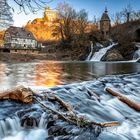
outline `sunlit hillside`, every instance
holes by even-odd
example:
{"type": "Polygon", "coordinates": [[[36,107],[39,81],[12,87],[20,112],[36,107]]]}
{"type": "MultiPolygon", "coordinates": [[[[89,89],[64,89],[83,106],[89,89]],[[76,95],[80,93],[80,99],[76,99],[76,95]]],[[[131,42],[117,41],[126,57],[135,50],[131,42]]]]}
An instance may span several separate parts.
{"type": "Polygon", "coordinates": [[[4,38],[4,31],[0,31],[0,47],[2,47],[4,43],[3,36],[4,38]]]}
{"type": "MultiPolygon", "coordinates": [[[[57,17],[58,19],[58,12],[55,10],[51,10],[48,6],[46,9],[45,7],[44,16],[41,18],[37,18],[32,21],[29,21],[25,27],[28,30],[32,32],[37,40],[42,42],[47,41],[55,41],[59,39],[60,38],[57,38],[53,36],[52,36],[54,24],[57,24],[53,22],[57,17]]],[[[92,31],[92,30],[96,30],[97,28],[97,26],[95,24],[89,23],[87,27],[85,32],[88,33],[92,31]]],[[[78,21],[77,21],[74,22],[77,23],[77,27],[79,23],[78,21]]]]}
{"type": "Polygon", "coordinates": [[[57,40],[57,38],[54,38],[52,35],[52,33],[53,27],[52,27],[54,19],[56,19],[57,15],[57,11],[53,10],[52,10],[48,7],[47,7],[44,12],[44,16],[41,18],[37,18],[32,21],[29,21],[25,27],[25,28],[33,33],[35,37],[38,41],[48,41],[57,40]]]}

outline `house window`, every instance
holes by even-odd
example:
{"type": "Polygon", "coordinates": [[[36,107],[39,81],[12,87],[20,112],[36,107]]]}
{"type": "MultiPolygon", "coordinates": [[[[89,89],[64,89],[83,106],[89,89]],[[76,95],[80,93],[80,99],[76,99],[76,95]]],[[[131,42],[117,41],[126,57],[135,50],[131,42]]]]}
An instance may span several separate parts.
{"type": "Polygon", "coordinates": [[[30,35],[32,34],[28,33],[28,37],[32,36],[30,35]]]}
{"type": "Polygon", "coordinates": [[[24,43],[24,48],[26,48],[26,45],[24,43]]]}

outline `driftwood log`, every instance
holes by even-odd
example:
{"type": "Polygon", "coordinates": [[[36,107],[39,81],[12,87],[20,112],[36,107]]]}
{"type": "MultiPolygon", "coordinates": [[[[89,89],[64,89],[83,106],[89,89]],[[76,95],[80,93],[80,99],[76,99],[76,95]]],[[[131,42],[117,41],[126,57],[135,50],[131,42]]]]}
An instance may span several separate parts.
{"type": "Polygon", "coordinates": [[[108,87],[105,89],[109,94],[111,94],[113,96],[117,97],[119,100],[126,104],[130,107],[136,110],[136,111],[140,111],[140,105],[132,101],[123,95],[122,94],[122,93],[117,92],[108,87]]]}
{"type": "Polygon", "coordinates": [[[33,91],[29,88],[27,88],[23,86],[19,86],[15,88],[14,89],[5,91],[0,93],[0,99],[10,99],[20,101],[24,103],[32,103],[33,97],[33,91]]]}

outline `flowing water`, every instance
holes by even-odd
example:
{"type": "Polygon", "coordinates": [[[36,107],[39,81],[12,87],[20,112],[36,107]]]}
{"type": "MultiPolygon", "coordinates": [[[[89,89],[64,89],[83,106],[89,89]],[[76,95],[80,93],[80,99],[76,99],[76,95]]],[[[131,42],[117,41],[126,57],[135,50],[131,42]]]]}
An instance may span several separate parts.
{"type": "Polygon", "coordinates": [[[91,59],[93,51],[93,43],[91,43],[90,52],[87,58],[86,57],[86,61],[89,61],[91,59]]]}
{"type": "MultiPolygon", "coordinates": [[[[41,61],[43,62],[23,63],[0,63],[0,90],[7,89],[11,88],[17,85],[23,85],[32,87],[35,91],[44,92],[49,91],[48,86],[53,91],[61,98],[65,101],[70,103],[74,108],[74,109],[79,115],[84,116],[91,120],[99,122],[116,121],[120,122],[120,126],[113,128],[104,130],[98,135],[90,130],[82,129],[82,130],[76,127],[60,121],[54,123],[55,126],[50,125],[48,118],[50,114],[45,112],[38,104],[26,105],[11,101],[0,101],[0,140],[44,140],[48,139],[61,140],[65,138],[73,140],[140,140],[140,131],[139,122],[140,114],[120,101],[116,98],[106,93],[104,90],[107,87],[111,87],[125,95],[130,99],[136,102],[136,103],[140,103],[140,97],[139,99],[140,89],[140,64],[132,62],[113,63],[95,62],[53,62],[41,61]],[[90,95],[89,91],[95,92],[100,99],[101,100],[97,100],[96,97],[90,95]],[[56,133],[56,130],[54,130],[54,126],[59,129],[65,131],[65,133],[56,133]],[[28,123],[33,127],[28,128],[28,123]],[[51,134],[53,137],[49,138],[51,134]],[[25,118],[31,118],[27,120],[25,118]]],[[[52,102],[45,101],[44,103],[51,107],[57,110],[57,105],[52,102]]]]}
{"type": "Polygon", "coordinates": [[[140,43],[138,43],[136,44],[137,50],[134,55],[133,57],[134,61],[135,59],[139,59],[140,57],[140,43]]]}
{"type": "MultiPolygon", "coordinates": [[[[101,44],[97,43],[95,44],[97,45],[93,46],[93,44],[91,44],[91,49],[89,54],[87,58],[86,57],[86,61],[96,61],[94,62],[98,61],[101,61],[102,57],[108,52],[106,51],[110,50],[113,46],[118,45],[113,43],[107,47],[103,47],[101,44]],[[94,48],[95,47],[96,48],[101,48],[97,51],[95,51],[94,48]]],[[[137,50],[135,52],[133,56],[133,60],[130,60],[130,62],[136,62],[140,57],[140,43],[136,43],[137,50]]]]}
{"type": "Polygon", "coordinates": [[[33,87],[44,87],[42,88],[49,87],[54,87],[58,85],[63,85],[73,83],[78,83],[82,81],[86,81],[93,80],[101,76],[113,74],[125,74],[139,72],[140,68],[140,67],[139,63],[129,62],[124,62],[120,63],[120,62],[116,63],[94,62],[64,62],[44,61],[40,61],[42,62],[24,63],[0,63],[0,91],[14,87],[17,85],[23,85],[33,87]]]}
{"type": "Polygon", "coordinates": [[[100,44],[96,44],[96,46],[94,47],[100,46],[101,48],[101,49],[93,54],[93,47],[91,44],[91,50],[89,55],[86,60],[95,61],[100,61],[102,57],[106,54],[106,52],[110,49],[115,45],[117,44],[112,43],[114,44],[109,45],[108,47],[104,47],[100,44]]]}
{"type": "Polygon", "coordinates": [[[111,45],[105,48],[100,49],[98,52],[94,52],[96,53],[92,56],[91,61],[100,61],[103,56],[105,55],[108,50],[112,48],[115,44],[111,44],[111,45]]]}

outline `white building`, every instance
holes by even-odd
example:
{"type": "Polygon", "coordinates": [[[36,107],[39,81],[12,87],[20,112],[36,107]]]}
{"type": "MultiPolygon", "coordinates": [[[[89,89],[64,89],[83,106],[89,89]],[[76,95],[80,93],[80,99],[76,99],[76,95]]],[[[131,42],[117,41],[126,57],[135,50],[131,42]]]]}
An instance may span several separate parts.
{"type": "Polygon", "coordinates": [[[36,49],[40,46],[39,45],[37,41],[31,32],[30,32],[23,28],[11,26],[12,27],[10,27],[5,31],[4,38],[4,47],[7,48],[22,49],[36,49]]]}

